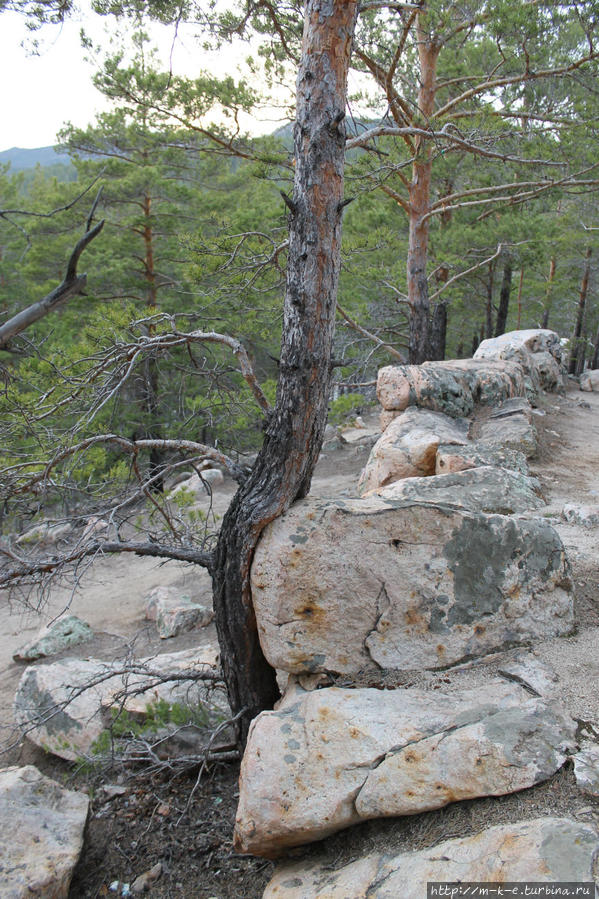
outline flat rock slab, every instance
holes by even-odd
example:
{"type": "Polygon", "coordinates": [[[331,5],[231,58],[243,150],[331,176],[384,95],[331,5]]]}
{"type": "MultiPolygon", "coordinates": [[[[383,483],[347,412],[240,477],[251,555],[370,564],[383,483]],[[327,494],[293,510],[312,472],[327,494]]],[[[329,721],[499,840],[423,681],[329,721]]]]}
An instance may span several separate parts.
{"type": "Polygon", "coordinates": [[[458,800],[516,792],[548,778],[566,761],[566,750],[575,748],[576,724],[556,706],[534,696],[518,685],[497,679],[481,687],[446,694],[416,688],[391,690],[326,688],[290,698],[275,711],[262,713],[252,724],[241,770],[240,793],[234,840],[238,851],[270,857],[285,848],[317,840],[356,822],[381,817],[413,814],[438,808],[458,800]]]}
{"type": "Polygon", "coordinates": [[[405,409],[411,405],[442,412],[453,417],[470,416],[476,403],[495,405],[506,398],[525,394],[525,381],[523,371],[517,362],[494,359],[490,361],[469,359],[440,362],[426,362],[421,365],[387,366],[379,370],[377,382],[377,395],[383,408],[388,411],[405,409]]]}
{"type": "Polygon", "coordinates": [[[44,776],[33,766],[6,768],[0,771],[0,865],[0,891],[3,899],[18,899],[37,896],[47,899],[67,899],[73,871],[81,852],[89,802],[88,797],[81,793],[65,789],[54,781],[44,776]]]}
{"type": "Polygon", "coordinates": [[[424,899],[427,882],[479,882],[499,884],[507,887],[509,883],[536,882],[593,882],[593,858],[599,848],[599,838],[594,828],[566,818],[547,817],[527,821],[517,824],[496,826],[465,838],[448,840],[429,849],[410,853],[369,855],[335,871],[316,862],[284,865],[277,871],[264,892],[263,899],[385,899],[424,899]]]}
{"type": "Polygon", "coordinates": [[[487,466],[464,470],[456,473],[442,474],[424,478],[410,478],[398,481],[377,491],[377,495],[394,500],[418,500],[476,511],[506,515],[542,508],[545,504],[540,494],[540,486],[537,480],[510,470],[487,466]]]}
{"type": "Polygon", "coordinates": [[[88,624],[74,615],[68,614],[60,617],[47,626],[41,629],[34,639],[13,654],[13,660],[18,661],[24,661],[28,662],[54,655],[64,650],[88,641],[94,636],[92,629],[88,624]]]}
{"type": "Polygon", "coordinates": [[[440,444],[461,445],[468,443],[468,434],[469,422],[463,419],[453,419],[441,413],[417,408],[410,408],[393,420],[382,436],[373,447],[366,465],[361,475],[358,489],[362,494],[377,489],[402,478],[434,475],[435,471],[437,449],[440,444]]]}
{"type": "Polygon", "coordinates": [[[210,690],[199,682],[194,683],[184,677],[203,667],[214,671],[218,663],[217,652],[208,646],[134,661],[128,665],[111,662],[72,659],[48,664],[33,665],[24,672],[17,689],[14,706],[16,722],[28,739],[50,752],[71,761],[75,761],[93,752],[93,746],[108,724],[103,713],[113,706],[141,718],[150,706],[161,700],[169,705],[180,704],[205,707],[207,715],[214,713],[222,720],[222,709],[210,695],[210,690]]]}
{"type": "Polygon", "coordinates": [[[538,436],[534,426],[525,413],[511,413],[504,416],[498,415],[492,417],[487,421],[480,424],[478,432],[478,439],[483,443],[487,444],[490,448],[515,450],[524,454],[526,458],[531,458],[536,454],[538,446],[538,436]]]}
{"type": "Polygon", "coordinates": [[[529,470],[526,457],[523,453],[514,450],[491,446],[475,441],[463,446],[440,445],[437,451],[435,474],[446,474],[476,467],[492,466],[512,470],[527,476],[529,470]]]}
{"type": "Polygon", "coordinates": [[[298,502],[266,528],[257,548],[251,572],[252,594],[263,652],[273,667],[298,674],[328,671],[350,674],[360,671],[434,669],[521,643],[571,633],[573,628],[572,587],[564,548],[555,530],[543,519],[526,520],[454,509],[438,505],[391,500],[379,495],[361,499],[331,500],[311,498],[298,502]]]}

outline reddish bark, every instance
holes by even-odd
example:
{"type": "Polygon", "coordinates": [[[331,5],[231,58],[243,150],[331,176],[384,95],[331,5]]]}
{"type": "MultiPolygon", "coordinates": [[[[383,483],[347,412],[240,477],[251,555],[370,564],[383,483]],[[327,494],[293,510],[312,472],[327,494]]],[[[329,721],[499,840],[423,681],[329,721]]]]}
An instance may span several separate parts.
{"type": "Polygon", "coordinates": [[[297,115],[294,133],[295,155],[295,180],[290,219],[290,231],[283,332],[276,405],[267,425],[264,443],[247,482],[240,488],[223,520],[212,573],[215,613],[223,666],[232,710],[239,714],[239,738],[243,745],[251,719],[261,710],[271,707],[278,695],[275,674],[261,651],[251,597],[250,570],[256,544],[265,526],[309,491],[313,469],[320,451],[326,422],[332,364],[332,351],[340,254],[345,136],[344,118],[349,60],[358,0],[308,0],[305,15],[303,43],[297,83],[297,115]]]}

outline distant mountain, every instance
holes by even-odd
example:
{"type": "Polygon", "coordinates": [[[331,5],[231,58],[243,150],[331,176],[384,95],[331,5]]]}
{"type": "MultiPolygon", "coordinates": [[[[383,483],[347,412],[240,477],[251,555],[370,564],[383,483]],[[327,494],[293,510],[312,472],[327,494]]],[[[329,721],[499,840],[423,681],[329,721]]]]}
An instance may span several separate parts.
{"type": "Polygon", "coordinates": [[[70,161],[69,156],[65,153],[56,152],[53,146],[47,146],[39,148],[29,149],[15,147],[4,151],[0,151],[0,164],[10,163],[11,171],[15,172],[27,169],[33,168],[38,164],[43,167],[52,166],[57,164],[70,165],[70,161]]]}

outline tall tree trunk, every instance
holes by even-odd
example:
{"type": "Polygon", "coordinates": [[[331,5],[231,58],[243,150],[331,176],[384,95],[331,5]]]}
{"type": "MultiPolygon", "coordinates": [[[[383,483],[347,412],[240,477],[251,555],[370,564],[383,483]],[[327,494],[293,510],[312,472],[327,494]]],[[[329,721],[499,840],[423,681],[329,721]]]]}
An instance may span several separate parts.
{"type": "MultiPolygon", "coordinates": [[[[144,361],[142,392],[142,406],[147,418],[144,436],[150,439],[161,439],[162,433],[158,420],[159,406],[159,373],[156,357],[149,354],[144,361]]],[[[146,282],[146,305],[149,311],[155,308],[158,300],[154,256],[154,235],[151,216],[152,212],[152,197],[146,190],[143,197],[142,205],[144,220],[143,229],[144,251],[144,275],[146,282]]],[[[157,449],[151,449],[149,461],[149,474],[152,481],[151,488],[154,492],[163,493],[164,484],[161,472],[164,467],[164,453],[157,449]]],[[[149,336],[155,332],[151,324],[148,329],[149,336]]]]}
{"type": "Polygon", "coordinates": [[[520,273],[518,293],[517,304],[517,319],[516,330],[520,330],[521,325],[522,305],[522,293],[523,287],[524,269],[525,268],[521,267],[520,273]]]}
{"type": "Polygon", "coordinates": [[[553,289],[556,267],[556,260],[555,255],[551,255],[549,273],[546,288],[543,313],[541,327],[545,329],[548,328],[549,318],[552,303],[553,289]]]}
{"type": "Polygon", "coordinates": [[[509,303],[512,279],[512,260],[510,254],[507,253],[504,260],[504,264],[503,275],[498,308],[495,332],[495,338],[505,333],[509,308],[509,303]]]}
{"type": "MultiPolygon", "coordinates": [[[[413,364],[419,364],[431,358],[431,321],[427,277],[427,268],[429,233],[429,219],[422,219],[430,210],[430,198],[432,167],[432,149],[429,141],[420,137],[415,140],[415,157],[412,167],[412,178],[409,190],[409,240],[407,262],[408,299],[410,316],[409,361],[413,364]]],[[[417,38],[420,69],[420,82],[418,98],[418,113],[427,123],[433,117],[436,88],[436,73],[439,48],[431,42],[426,30],[425,13],[418,13],[417,38]]]]}
{"type": "Polygon", "coordinates": [[[488,266],[489,270],[487,282],[486,315],[486,338],[489,339],[493,337],[493,300],[494,278],[495,266],[494,261],[490,261],[488,266]]]}
{"type": "Polygon", "coordinates": [[[590,368],[594,370],[599,369],[599,326],[598,326],[594,342],[594,350],[592,359],[590,364],[590,368]]]}
{"type": "Polygon", "coordinates": [[[447,325],[448,309],[446,300],[436,303],[433,310],[431,328],[431,345],[430,360],[444,360],[446,352],[447,325]]]}
{"type": "Polygon", "coordinates": [[[581,340],[585,317],[586,304],[590,274],[590,263],[592,252],[591,247],[587,247],[585,254],[585,261],[579,296],[579,300],[574,331],[571,343],[571,348],[569,368],[569,374],[576,374],[578,370],[578,361],[582,351],[581,340]]]}
{"type": "Polygon", "coordinates": [[[294,130],[295,180],[291,209],[286,291],[276,406],[267,424],[265,440],[249,478],[235,496],[223,520],[212,573],[215,614],[224,672],[233,713],[239,714],[239,739],[243,746],[251,720],[263,709],[272,707],[278,695],[275,673],[261,651],[251,597],[250,569],[256,545],[265,526],[308,492],[324,434],[331,380],[332,352],[340,253],[345,134],[344,119],[349,58],[358,5],[357,0],[307,0],[302,51],[297,82],[297,116],[294,130]]]}

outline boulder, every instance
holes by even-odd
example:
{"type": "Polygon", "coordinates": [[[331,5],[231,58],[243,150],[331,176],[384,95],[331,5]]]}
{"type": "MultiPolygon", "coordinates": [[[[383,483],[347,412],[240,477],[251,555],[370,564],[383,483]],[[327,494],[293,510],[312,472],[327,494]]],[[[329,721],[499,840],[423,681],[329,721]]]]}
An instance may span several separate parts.
{"type": "Polygon", "coordinates": [[[330,500],[311,498],[299,501],[266,528],[256,550],[251,573],[252,595],[262,647],[272,667],[298,674],[325,671],[346,673],[384,668],[404,670],[437,668],[516,644],[572,632],[573,625],[572,590],[565,550],[555,530],[543,519],[523,520],[371,495],[367,498],[330,500]]]}
{"type": "Polygon", "coordinates": [[[476,403],[493,405],[509,397],[525,394],[525,383],[523,373],[518,364],[502,360],[484,361],[462,360],[450,360],[443,362],[426,362],[421,365],[388,366],[379,370],[377,382],[377,395],[384,410],[401,412],[409,406],[416,406],[442,412],[453,417],[470,416],[476,403]]]}
{"type": "Polygon", "coordinates": [[[377,495],[394,500],[411,500],[451,506],[475,511],[507,515],[542,508],[545,504],[540,493],[540,485],[538,480],[507,469],[486,466],[468,469],[454,473],[444,474],[423,478],[408,478],[394,483],[377,491],[377,495]]]}
{"type": "Polygon", "coordinates": [[[580,389],[588,392],[599,391],[599,369],[594,370],[588,370],[582,373],[580,379],[580,389]]]}
{"type": "Polygon", "coordinates": [[[562,386],[562,349],[559,336],[555,332],[545,329],[528,329],[508,333],[482,341],[474,355],[474,361],[497,361],[501,360],[516,362],[522,366],[525,376],[527,394],[533,401],[540,389],[552,390],[562,386]]]}
{"type": "Polygon", "coordinates": [[[546,817],[488,828],[471,836],[447,840],[428,849],[396,854],[370,854],[335,870],[316,861],[305,861],[282,865],[266,887],[262,899],[398,899],[423,899],[427,883],[433,882],[469,884],[474,882],[487,887],[500,884],[507,894],[509,887],[521,887],[523,882],[548,884],[594,882],[593,861],[599,848],[599,839],[595,828],[567,818],[546,817]]]}
{"type": "Polygon", "coordinates": [[[528,403],[522,405],[521,401],[508,401],[494,409],[488,419],[479,423],[477,429],[477,439],[482,443],[493,449],[518,451],[523,454],[527,459],[535,455],[538,445],[538,436],[532,421],[531,409],[528,403]]]}
{"type": "Polygon", "coordinates": [[[93,631],[87,623],[72,614],[64,614],[40,630],[35,638],[13,654],[13,660],[28,662],[53,655],[71,647],[89,641],[93,636],[93,631]]]}
{"type": "Polygon", "coordinates": [[[469,423],[463,419],[453,419],[441,413],[417,408],[410,408],[397,417],[389,426],[373,448],[359,481],[359,491],[365,493],[406,477],[428,476],[434,474],[435,470],[437,448],[442,443],[446,445],[463,445],[467,443],[469,423]]]}
{"type": "Polygon", "coordinates": [[[214,616],[213,611],[198,603],[192,601],[191,597],[181,593],[179,589],[175,587],[158,586],[152,589],[145,599],[145,619],[156,621],[157,630],[160,638],[164,639],[176,636],[182,632],[209,625],[212,621],[214,616]]]}
{"type": "Polygon", "coordinates": [[[497,679],[480,687],[448,693],[415,688],[390,690],[326,688],[296,696],[273,712],[264,712],[252,723],[240,773],[240,797],[235,829],[236,850],[267,857],[279,854],[284,848],[311,842],[363,820],[424,812],[463,799],[516,792],[548,778],[566,762],[566,750],[575,748],[576,723],[557,707],[529,694],[523,687],[497,679]]]}
{"type": "Polygon", "coordinates": [[[93,752],[93,747],[108,723],[102,713],[113,706],[139,718],[144,716],[149,706],[161,700],[169,705],[179,704],[205,708],[207,719],[214,713],[220,722],[223,716],[222,704],[211,695],[210,687],[184,677],[202,668],[216,669],[218,658],[216,651],[210,647],[201,647],[126,663],[71,659],[47,664],[30,666],[24,673],[18,685],[14,704],[15,718],[24,735],[38,746],[72,762],[93,752]]]}
{"type": "Polygon", "coordinates": [[[440,445],[437,451],[435,474],[446,474],[476,467],[493,466],[518,472],[524,475],[528,475],[528,465],[524,454],[515,450],[492,447],[477,441],[462,446],[440,445]]]}
{"type": "Polygon", "coordinates": [[[564,370],[556,358],[548,351],[532,353],[532,359],[537,370],[541,386],[545,391],[556,392],[564,389],[565,381],[564,370]]]}
{"type": "Polygon", "coordinates": [[[84,794],[66,789],[43,775],[33,766],[4,768],[0,772],[0,873],[2,896],[12,899],[39,896],[45,899],[67,899],[73,871],[81,852],[89,803],[88,797],[84,794]]]}

